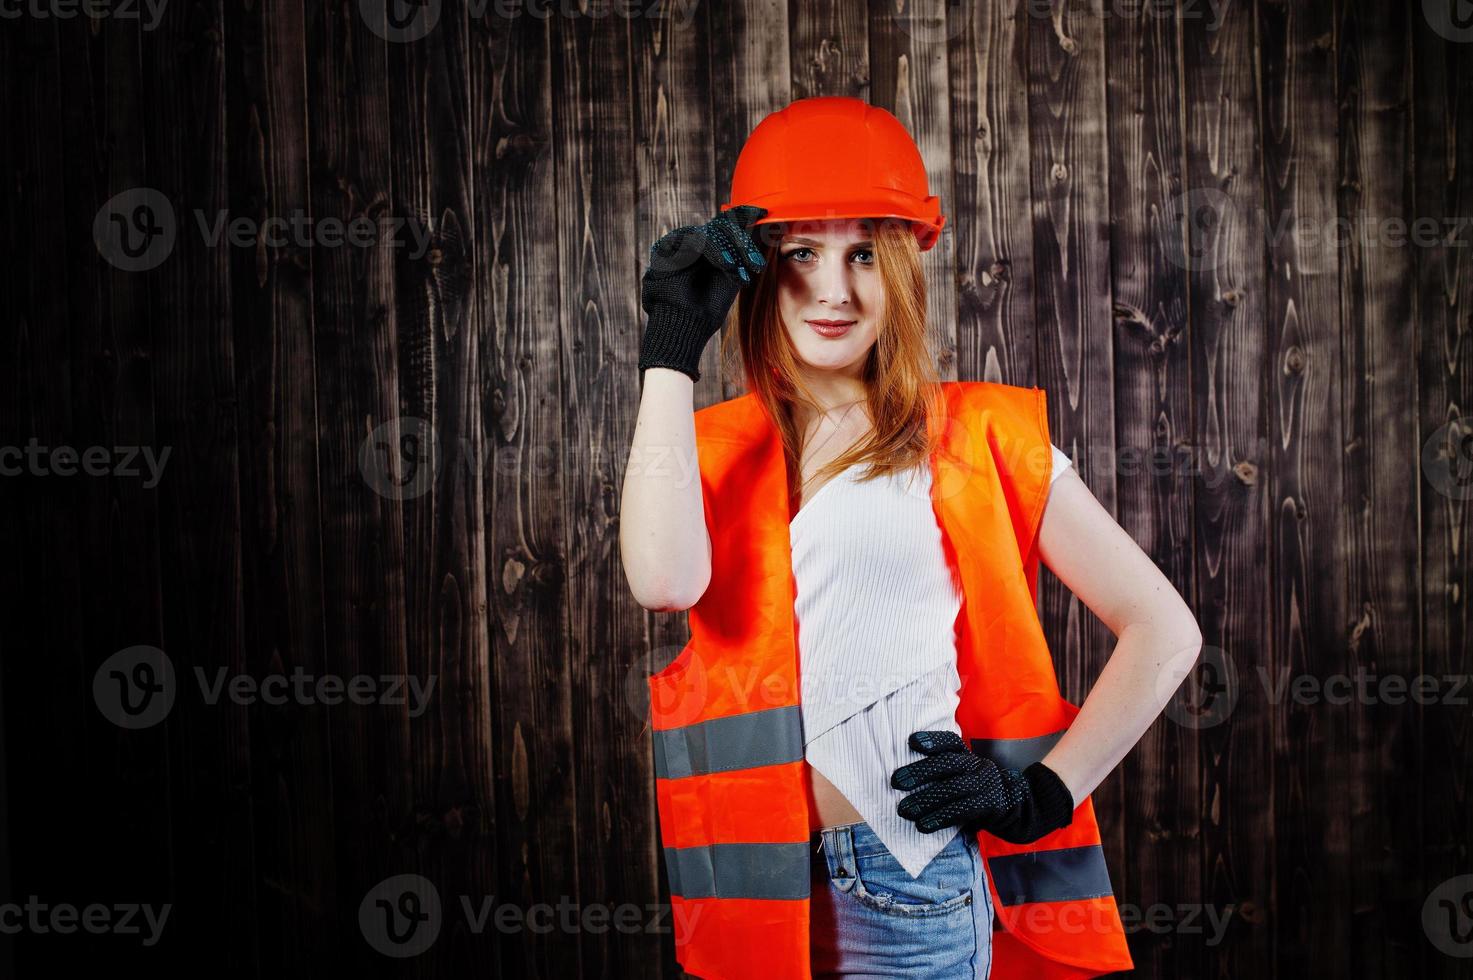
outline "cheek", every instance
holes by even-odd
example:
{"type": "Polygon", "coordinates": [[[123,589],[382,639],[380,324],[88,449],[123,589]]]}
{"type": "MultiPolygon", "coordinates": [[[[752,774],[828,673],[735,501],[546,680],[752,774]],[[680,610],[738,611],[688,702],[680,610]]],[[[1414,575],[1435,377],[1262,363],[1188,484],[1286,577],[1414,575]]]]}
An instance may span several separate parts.
{"type": "Polygon", "coordinates": [[[866,270],[865,274],[857,279],[856,291],[866,310],[873,316],[878,316],[883,313],[885,305],[885,296],[882,281],[877,272],[866,270]]]}

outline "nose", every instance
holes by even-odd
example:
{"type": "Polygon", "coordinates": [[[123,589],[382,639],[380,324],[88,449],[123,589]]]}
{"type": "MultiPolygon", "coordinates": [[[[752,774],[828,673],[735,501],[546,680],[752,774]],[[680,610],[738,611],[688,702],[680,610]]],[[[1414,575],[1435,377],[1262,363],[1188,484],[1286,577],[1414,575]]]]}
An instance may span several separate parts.
{"type": "Polygon", "coordinates": [[[816,299],[831,306],[842,306],[849,301],[850,286],[849,279],[850,271],[842,253],[829,252],[822,260],[815,283],[816,299]]]}

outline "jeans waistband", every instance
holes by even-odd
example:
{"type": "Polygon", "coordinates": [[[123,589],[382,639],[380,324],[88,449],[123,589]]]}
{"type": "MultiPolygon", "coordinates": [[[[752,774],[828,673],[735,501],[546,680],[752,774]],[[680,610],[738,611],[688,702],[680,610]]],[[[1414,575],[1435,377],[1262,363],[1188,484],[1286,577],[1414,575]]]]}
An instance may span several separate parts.
{"type": "Polygon", "coordinates": [[[826,850],[829,857],[841,858],[847,856],[865,857],[889,852],[887,848],[867,822],[861,821],[853,823],[822,828],[812,831],[810,838],[810,852],[814,861],[824,861],[826,850]]]}

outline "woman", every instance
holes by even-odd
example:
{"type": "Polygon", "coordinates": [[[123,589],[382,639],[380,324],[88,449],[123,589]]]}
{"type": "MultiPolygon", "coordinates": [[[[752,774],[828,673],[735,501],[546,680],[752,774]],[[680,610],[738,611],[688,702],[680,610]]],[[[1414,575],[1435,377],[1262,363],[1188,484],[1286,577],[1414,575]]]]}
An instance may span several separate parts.
{"type": "Polygon", "coordinates": [[[1130,966],[1088,796],[1149,726],[1193,664],[1202,639],[1188,607],[1152,562],[1101,507],[1047,436],[1042,391],[995,384],[938,382],[926,338],[926,292],[918,254],[933,245],[944,223],[913,141],[891,114],[853,99],[804,99],[762,121],[741,151],[728,210],[703,226],[680,227],[654,244],[643,286],[642,398],[622,500],[621,553],[632,592],[645,609],[691,610],[692,644],[651,682],[660,824],[682,965],[699,976],[1086,977],[1130,966]],[[1040,558],[1120,639],[1082,708],[1061,699],[1037,620],[1033,576],[1040,558]],[[731,317],[749,393],[694,413],[693,384],[707,339],[731,317]],[[798,881],[796,845],[806,848],[806,876],[798,881]]]}

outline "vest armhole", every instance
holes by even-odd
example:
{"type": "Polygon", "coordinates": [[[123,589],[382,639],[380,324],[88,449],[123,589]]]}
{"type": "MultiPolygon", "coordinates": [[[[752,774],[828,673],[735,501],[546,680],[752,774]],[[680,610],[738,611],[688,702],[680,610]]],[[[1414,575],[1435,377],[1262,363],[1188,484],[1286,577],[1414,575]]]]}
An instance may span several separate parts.
{"type": "Polygon", "coordinates": [[[1052,481],[1053,459],[1047,413],[1047,398],[1045,389],[1034,386],[1031,390],[1039,434],[1044,448],[1044,463],[1041,479],[1029,488],[1034,497],[1026,527],[1026,541],[1020,542],[1020,548],[1026,567],[1037,561],[1037,540],[1052,481]]]}

